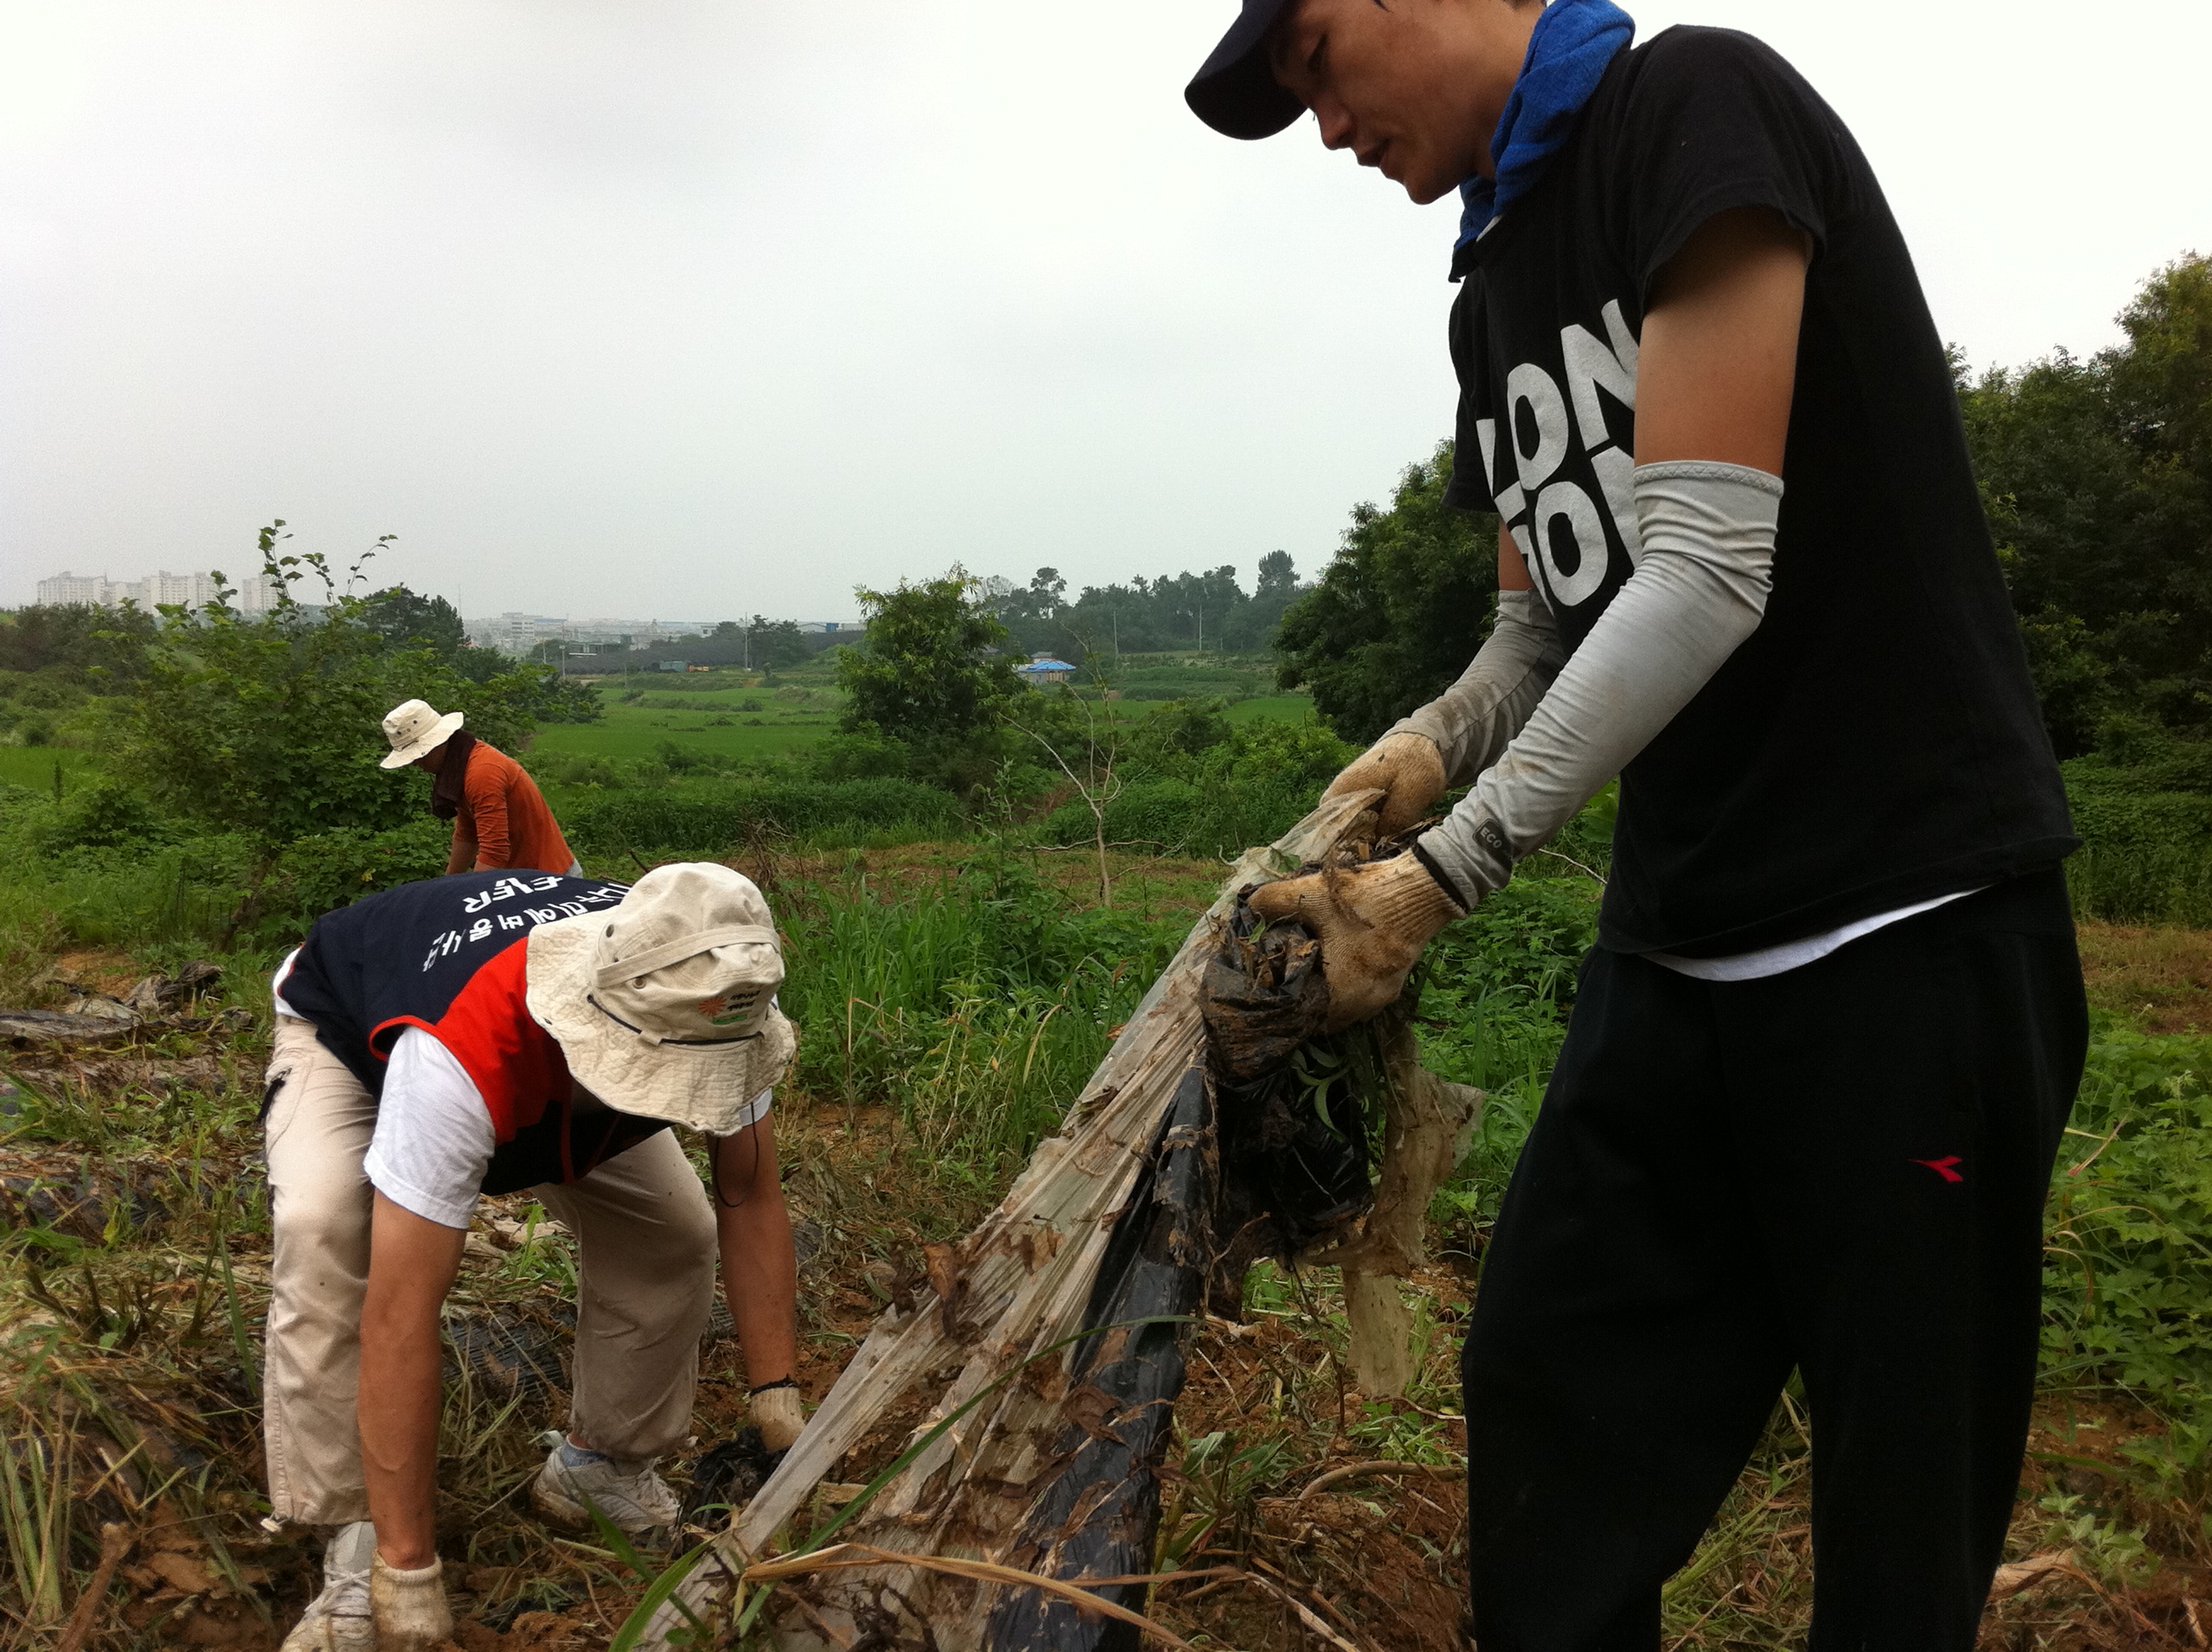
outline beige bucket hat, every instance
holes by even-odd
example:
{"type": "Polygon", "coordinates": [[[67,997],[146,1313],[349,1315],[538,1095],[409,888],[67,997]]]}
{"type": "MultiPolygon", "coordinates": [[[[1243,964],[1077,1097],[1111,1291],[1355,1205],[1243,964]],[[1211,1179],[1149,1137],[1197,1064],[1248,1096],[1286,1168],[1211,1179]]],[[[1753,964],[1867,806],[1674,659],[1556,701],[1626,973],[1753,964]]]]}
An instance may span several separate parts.
{"type": "Polygon", "coordinates": [[[381,768],[392,769],[412,763],[445,743],[465,722],[464,714],[458,712],[441,715],[425,701],[412,698],[392,709],[383,720],[382,727],[392,750],[380,762],[381,768]]]}
{"type": "Polygon", "coordinates": [[[773,1002],[785,969],[767,902],[751,881],[728,867],[711,863],[678,863],[649,871],[615,908],[539,925],[527,938],[526,1001],[531,1015],[560,1042],[574,1078],[612,1108],[637,1116],[665,1120],[717,1135],[731,1133],[750,1100],[781,1080],[796,1048],[796,1030],[773,1002]]]}

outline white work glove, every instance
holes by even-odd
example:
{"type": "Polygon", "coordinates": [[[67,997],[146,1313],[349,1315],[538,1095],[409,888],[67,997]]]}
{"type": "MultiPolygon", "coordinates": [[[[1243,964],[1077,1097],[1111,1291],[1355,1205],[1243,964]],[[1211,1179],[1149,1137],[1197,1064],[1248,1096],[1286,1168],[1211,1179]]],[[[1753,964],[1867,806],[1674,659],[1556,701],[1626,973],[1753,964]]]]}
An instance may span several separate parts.
{"type": "Polygon", "coordinates": [[[453,1637],[453,1624],[442,1581],[442,1563],[434,1558],[428,1566],[407,1570],[388,1567],[379,1553],[372,1565],[369,1586],[371,1613],[375,1629],[377,1652],[429,1652],[453,1637]]]}
{"type": "Polygon", "coordinates": [[[797,1440],[806,1424],[801,1394],[796,1387],[781,1386],[753,1394],[750,1402],[750,1419],[760,1430],[763,1446],[771,1455],[785,1451],[797,1440]]]}
{"type": "Polygon", "coordinates": [[[1322,969],[1330,999],[1325,1031],[1336,1031],[1376,1015],[1398,998],[1408,973],[1428,940],[1463,910],[1412,851],[1393,858],[1352,869],[1333,869],[1262,885],[1249,897],[1253,913],[1269,920],[1295,918],[1314,932],[1320,942],[1322,969]]]}
{"type": "Polygon", "coordinates": [[[1387,795],[1376,805],[1382,834],[1394,836],[1420,820],[1446,788],[1445,769],[1435,742],[1422,733],[1399,731],[1384,736],[1340,773],[1323,793],[1323,798],[1378,788],[1387,795]]]}

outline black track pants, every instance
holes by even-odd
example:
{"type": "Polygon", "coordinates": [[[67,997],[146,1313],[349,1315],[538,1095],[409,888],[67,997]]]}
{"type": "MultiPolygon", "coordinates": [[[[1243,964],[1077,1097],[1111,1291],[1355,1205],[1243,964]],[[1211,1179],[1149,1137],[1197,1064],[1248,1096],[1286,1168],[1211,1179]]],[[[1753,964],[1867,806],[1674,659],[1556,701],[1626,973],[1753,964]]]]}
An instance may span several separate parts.
{"type": "Polygon", "coordinates": [[[2063,881],[2053,868],[1875,931],[1815,963],[1764,981],[1705,983],[1639,958],[1595,951],[1585,962],[1568,1040],[1504,1200],[1480,1280],[1462,1364],[1469,1436],[1470,1567],[1474,1627],[1482,1652],[1650,1651],[1659,1644],[1661,1583],[1686,1561],[1748,1457],[1793,1364],[1803,1371],[1814,1438],[1814,1652],[1970,1649],[2015,1496],[2037,1356],[2043,1201],[2085,1054],[2087,1009],[2063,881]]]}

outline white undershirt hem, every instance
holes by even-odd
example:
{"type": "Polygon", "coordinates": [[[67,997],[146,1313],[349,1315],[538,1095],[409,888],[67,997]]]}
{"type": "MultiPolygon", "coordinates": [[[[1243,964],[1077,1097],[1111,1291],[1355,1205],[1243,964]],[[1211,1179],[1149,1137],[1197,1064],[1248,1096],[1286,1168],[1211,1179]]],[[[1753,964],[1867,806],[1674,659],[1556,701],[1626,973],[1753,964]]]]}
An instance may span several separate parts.
{"type": "Polygon", "coordinates": [[[1652,962],[1689,976],[1705,981],[1728,982],[1765,978],[1798,969],[1826,957],[1854,940],[1896,922],[1981,891],[1990,884],[1938,896],[1856,920],[1834,929],[1773,946],[1715,958],[1692,958],[1656,952],[1642,955],[1652,962]]]}

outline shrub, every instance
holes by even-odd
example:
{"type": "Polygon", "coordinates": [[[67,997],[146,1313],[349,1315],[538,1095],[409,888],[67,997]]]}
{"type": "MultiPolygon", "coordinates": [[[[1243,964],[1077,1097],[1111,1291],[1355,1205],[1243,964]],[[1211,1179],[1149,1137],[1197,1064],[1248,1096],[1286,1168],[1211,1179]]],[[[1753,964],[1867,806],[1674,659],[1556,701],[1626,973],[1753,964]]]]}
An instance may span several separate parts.
{"type": "Polygon", "coordinates": [[[2202,1240],[2212,1223],[2212,1167],[2203,1145],[2212,1126],[2212,1040],[2142,1035],[2104,1020],[2094,1030],[2087,1066],[2056,1173],[2050,1210],[2044,1341],[2051,1376],[2112,1381],[2149,1399],[2164,1411],[2194,1414],[2193,1449],[2201,1459],[2210,1437],[2204,1378],[2212,1370],[2212,1259],[2202,1240]]]}
{"type": "Polygon", "coordinates": [[[303,930],[314,918],[377,890],[441,875],[447,861],[452,829],[448,823],[427,816],[398,826],[378,830],[344,827],[295,839],[281,854],[257,931],[274,940],[303,930]]]}
{"type": "Polygon", "coordinates": [[[175,821],[161,814],[142,791],[104,780],[44,805],[23,821],[23,846],[40,856],[58,856],[74,850],[169,843],[184,835],[175,821]]]}
{"type": "Polygon", "coordinates": [[[2167,921],[2204,925],[2212,921],[2212,795],[2164,787],[2191,777],[2201,742],[2171,742],[2138,767],[2124,767],[2100,758],[2077,759],[2063,765],[2075,826],[2085,846],[2067,865],[2069,886],[2076,914],[2115,921],[2167,921]]]}

